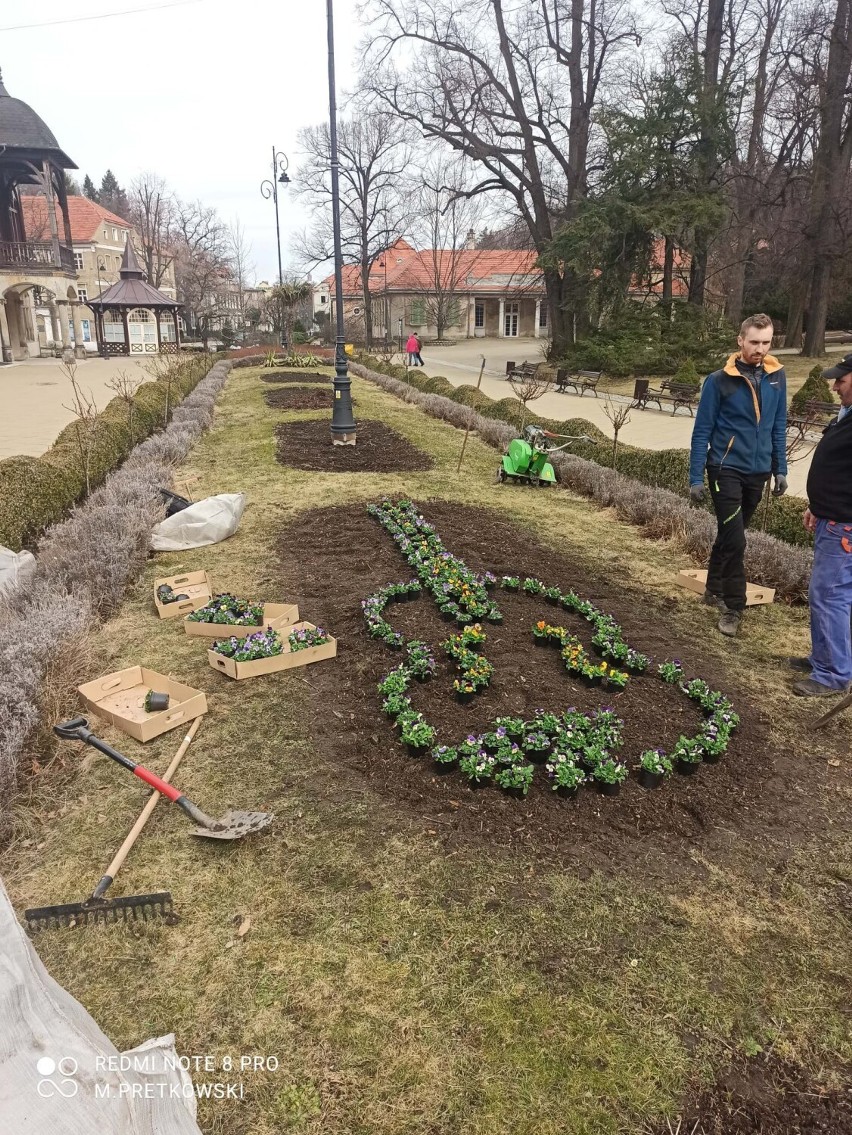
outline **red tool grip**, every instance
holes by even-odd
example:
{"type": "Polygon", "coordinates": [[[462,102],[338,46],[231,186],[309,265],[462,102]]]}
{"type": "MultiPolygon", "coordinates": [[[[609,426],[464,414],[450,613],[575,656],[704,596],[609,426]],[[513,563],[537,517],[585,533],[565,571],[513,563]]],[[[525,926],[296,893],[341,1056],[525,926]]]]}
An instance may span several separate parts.
{"type": "Polygon", "coordinates": [[[140,765],[136,765],[134,769],[134,774],[153,788],[164,795],[173,802],[177,800],[181,795],[180,791],[147,769],[140,765]]]}

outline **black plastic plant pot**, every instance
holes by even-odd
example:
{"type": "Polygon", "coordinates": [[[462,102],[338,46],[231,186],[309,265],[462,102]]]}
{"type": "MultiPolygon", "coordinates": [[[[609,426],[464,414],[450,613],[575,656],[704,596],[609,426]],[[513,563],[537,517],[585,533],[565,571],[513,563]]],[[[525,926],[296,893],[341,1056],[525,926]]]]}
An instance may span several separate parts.
{"type": "Polygon", "coordinates": [[[544,764],[551,752],[551,748],[549,745],[546,749],[532,750],[525,751],[528,760],[534,764],[544,764]]]}
{"type": "Polygon", "coordinates": [[[676,766],[678,772],[683,775],[689,776],[694,774],[698,769],[701,762],[694,762],[686,761],[682,759],[678,759],[676,766]]]}
{"type": "Polygon", "coordinates": [[[145,697],[144,706],[145,711],[150,713],[163,711],[169,708],[170,697],[168,693],[149,690],[145,697]]]}
{"type": "Polygon", "coordinates": [[[192,502],[166,489],[161,489],[160,493],[166,508],[166,515],[169,517],[189,507],[192,502]]]}
{"type": "Polygon", "coordinates": [[[502,790],[504,794],[512,798],[521,800],[526,799],[526,794],[522,788],[518,787],[504,787],[502,790]]]}
{"type": "Polygon", "coordinates": [[[572,787],[564,786],[557,786],[554,791],[557,796],[561,799],[575,799],[578,792],[577,786],[572,787]]]}
{"type": "Polygon", "coordinates": [[[447,611],[440,612],[442,619],[446,622],[455,622],[455,617],[451,611],[447,611]]]}
{"type": "Polygon", "coordinates": [[[434,762],[435,775],[444,776],[456,771],[458,764],[458,760],[451,762],[434,762]]]}
{"type": "Polygon", "coordinates": [[[399,642],[392,642],[386,642],[389,648],[394,651],[401,651],[403,647],[403,643],[399,642]]]}
{"type": "Polygon", "coordinates": [[[574,612],[574,607],[572,603],[568,601],[563,597],[561,600],[561,605],[564,610],[574,612]]]}
{"type": "Polygon", "coordinates": [[[606,796],[614,796],[620,794],[621,782],[607,782],[598,780],[596,781],[599,793],[606,796]]]}
{"type": "Polygon", "coordinates": [[[664,774],[660,773],[654,773],[644,768],[641,768],[638,777],[640,785],[645,788],[651,790],[656,789],[662,782],[664,778],[664,774]]]}
{"type": "Polygon", "coordinates": [[[487,787],[490,782],[491,781],[485,780],[470,779],[468,783],[469,783],[469,787],[473,790],[479,790],[487,787]]]}
{"type": "Polygon", "coordinates": [[[715,764],[719,762],[721,758],[722,754],[720,753],[715,753],[705,752],[703,758],[704,763],[715,764]]]}
{"type": "Polygon", "coordinates": [[[551,597],[545,596],[545,601],[551,605],[558,606],[560,601],[560,597],[551,597]]]}
{"type": "Polygon", "coordinates": [[[456,700],[461,704],[469,704],[473,699],[476,693],[472,692],[468,693],[469,692],[456,691],[456,700]]]}
{"type": "Polygon", "coordinates": [[[545,647],[549,646],[549,639],[545,637],[534,636],[533,641],[535,646],[540,647],[545,647]]]}

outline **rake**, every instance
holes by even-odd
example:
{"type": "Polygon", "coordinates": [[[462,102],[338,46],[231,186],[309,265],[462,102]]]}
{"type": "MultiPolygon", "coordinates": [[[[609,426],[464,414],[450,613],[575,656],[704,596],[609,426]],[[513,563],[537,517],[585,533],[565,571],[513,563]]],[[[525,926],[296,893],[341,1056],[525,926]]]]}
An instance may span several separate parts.
{"type": "MultiPolygon", "coordinates": [[[[25,917],[31,930],[37,930],[61,926],[72,927],[100,922],[135,921],[161,917],[169,924],[177,923],[178,917],[173,911],[172,893],[165,892],[110,898],[104,897],[160,799],[160,792],[155,790],[90,896],[80,902],[54,905],[26,910],[25,917]]],[[[201,722],[201,717],[195,719],[163,777],[167,783],[175,773],[201,722]]]]}

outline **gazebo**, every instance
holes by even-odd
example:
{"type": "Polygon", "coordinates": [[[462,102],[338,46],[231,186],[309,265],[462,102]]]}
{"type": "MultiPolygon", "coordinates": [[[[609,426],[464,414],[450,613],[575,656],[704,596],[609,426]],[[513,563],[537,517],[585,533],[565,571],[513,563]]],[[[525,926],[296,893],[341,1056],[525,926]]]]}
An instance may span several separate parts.
{"type": "Polygon", "coordinates": [[[162,353],[176,353],[181,345],[178,312],[182,306],[146,282],[130,239],[128,239],[124,251],[118,281],[88,303],[96,318],[101,353],[112,355],[140,355],[162,353]]]}

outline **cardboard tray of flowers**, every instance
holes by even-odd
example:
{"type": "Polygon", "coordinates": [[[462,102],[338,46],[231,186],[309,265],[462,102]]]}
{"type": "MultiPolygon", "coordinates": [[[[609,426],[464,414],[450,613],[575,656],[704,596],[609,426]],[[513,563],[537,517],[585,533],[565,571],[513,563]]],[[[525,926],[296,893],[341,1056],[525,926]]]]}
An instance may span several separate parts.
{"type": "Polygon", "coordinates": [[[187,616],[184,620],[184,629],[188,635],[220,639],[236,634],[239,638],[264,628],[280,629],[297,623],[299,619],[298,604],[267,603],[262,605],[262,622],[255,624],[244,623],[240,624],[228,623],[198,622],[187,616]]]}
{"type": "Polygon", "coordinates": [[[212,597],[212,587],[210,578],[207,572],[202,570],[185,573],[174,576],[155,579],[153,590],[155,606],[161,619],[169,619],[180,615],[184,616],[204,606],[212,597]],[[165,586],[169,587],[173,593],[187,595],[186,599],[163,604],[159,596],[159,589],[165,586]]]}
{"type": "MultiPolygon", "coordinates": [[[[238,680],[273,673],[335,657],[337,653],[337,639],[325,634],[325,640],[319,645],[308,645],[294,650],[290,640],[292,636],[299,638],[311,632],[324,633],[312,623],[303,621],[286,627],[287,634],[278,635],[281,648],[279,653],[246,661],[241,661],[213,649],[208,650],[208,662],[212,668],[234,679],[238,680]]],[[[248,640],[238,640],[240,645],[248,640]]],[[[232,639],[224,642],[234,643],[232,639]]]]}
{"type": "Polygon", "coordinates": [[[176,681],[170,677],[141,666],[134,666],[104,676],[79,686],[78,691],[85,705],[89,710],[137,740],[144,743],[170,730],[183,725],[207,712],[207,702],[204,692],[176,681]],[[145,708],[145,697],[150,690],[169,694],[169,706],[166,710],[149,712],[145,708]]]}

